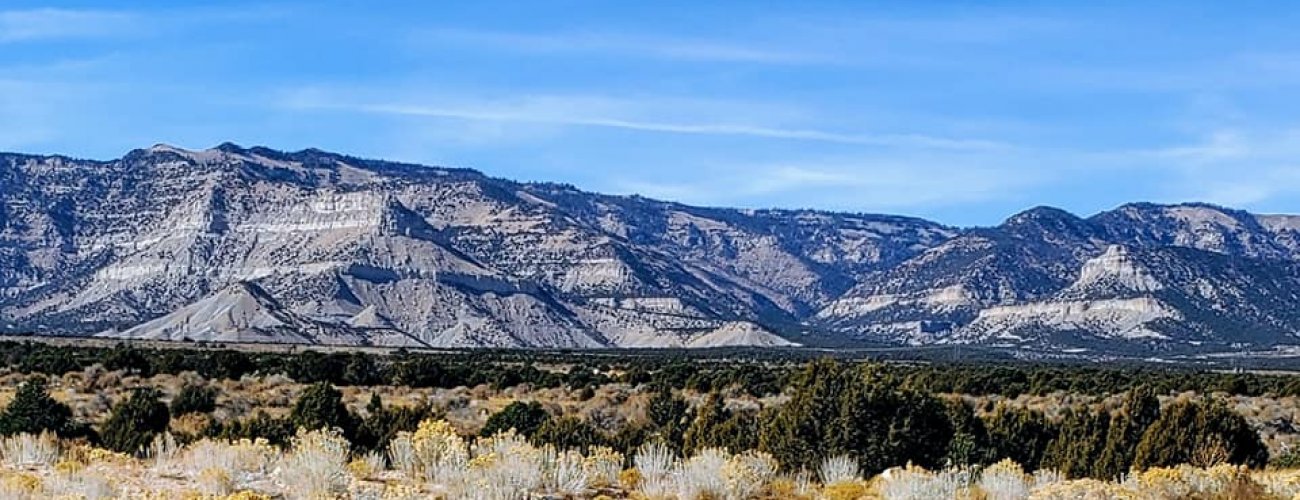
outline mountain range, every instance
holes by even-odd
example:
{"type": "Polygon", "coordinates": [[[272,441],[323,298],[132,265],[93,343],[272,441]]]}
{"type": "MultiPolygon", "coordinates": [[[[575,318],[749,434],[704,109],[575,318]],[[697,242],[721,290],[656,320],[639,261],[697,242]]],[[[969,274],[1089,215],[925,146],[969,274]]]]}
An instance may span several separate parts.
{"type": "Polygon", "coordinates": [[[1206,350],[1293,345],[1300,326],[1300,216],[1255,214],[1206,204],[1129,204],[1085,218],[1048,206],[1026,210],[993,227],[960,228],[911,217],[802,210],[758,210],[698,207],[640,197],[596,194],[563,184],[514,182],[468,170],[369,160],[312,149],[293,152],[225,144],[198,152],[160,144],[110,161],[0,153],[0,333],[195,341],[442,347],[563,348],[973,344],[1095,351],[1206,350]]]}

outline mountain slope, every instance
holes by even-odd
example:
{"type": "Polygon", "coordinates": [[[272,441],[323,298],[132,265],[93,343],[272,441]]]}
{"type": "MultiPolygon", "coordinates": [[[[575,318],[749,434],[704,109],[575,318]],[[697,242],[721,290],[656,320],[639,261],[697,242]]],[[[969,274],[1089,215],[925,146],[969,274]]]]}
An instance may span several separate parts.
{"type": "Polygon", "coordinates": [[[814,316],[816,324],[856,337],[906,343],[952,342],[1029,344],[1103,348],[1168,348],[1172,345],[1221,347],[1234,344],[1273,345],[1296,343],[1300,320],[1291,305],[1300,298],[1297,252],[1291,250],[1295,230],[1291,216],[1262,216],[1201,204],[1165,206],[1138,203],[1083,219],[1052,209],[1035,209],[1012,217],[998,227],[969,231],[891,269],[871,277],[814,316]]]}
{"type": "Polygon", "coordinates": [[[1119,349],[1295,343],[1300,321],[1292,311],[1300,292],[1300,216],[1260,215],[1208,205],[1130,204],[1086,218],[1048,207],[1027,210],[994,227],[962,229],[909,217],[800,210],[748,210],[696,207],[633,196],[601,195],[558,184],[513,182],[471,171],[361,159],[312,149],[292,153],[227,144],[197,152],[159,144],[108,162],[0,153],[0,331],[163,339],[464,347],[634,347],[781,346],[814,338],[866,343],[979,343],[1119,349]]]}

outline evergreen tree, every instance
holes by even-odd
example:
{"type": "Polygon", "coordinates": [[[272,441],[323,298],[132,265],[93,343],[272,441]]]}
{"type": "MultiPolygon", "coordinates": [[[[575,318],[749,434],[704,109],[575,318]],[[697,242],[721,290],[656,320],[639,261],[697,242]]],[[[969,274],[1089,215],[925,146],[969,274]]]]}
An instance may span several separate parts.
{"type": "Polygon", "coordinates": [[[102,444],[108,449],[129,454],[139,454],[153,439],[157,434],[166,430],[170,420],[169,410],[160,400],[160,393],[154,388],[140,388],[133,391],[130,397],[114,406],[109,417],[102,426],[101,433],[102,444]]]}
{"type": "Polygon", "coordinates": [[[911,463],[928,469],[942,466],[953,432],[944,406],[932,397],[912,392],[899,392],[864,376],[841,395],[840,411],[833,421],[834,431],[829,440],[830,448],[840,453],[848,453],[858,458],[860,467],[864,474],[876,474],[890,467],[911,463]]]}
{"type": "Polygon", "coordinates": [[[1054,437],[1054,430],[1042,413],[1027,409],[1014,408],[1000,403],[986,423],[992,449],[997,459],[1008,458],[1016,462],[1029,471],[1037,470],[1048,445],[1054,437]]]}
{"type": "Polygon", "coordinates": [[[48,393],[46,379],[40,376],[33,376],[20,385],[14,399],[0,416],[0,434],[9,435],[20,433],[38,434],[43,431],[50,431],[66,436],[70,428],[72,411],[68,406],[51,398],[48,393]]]}
{"type": "Polygon", "coordinates": [[[1187,464],[1207,466],[1219,463],[1243,464],[1255,467],[1263,466],[1268,460],[1268,452],[1258,435],[1240,415],[1218,402],[1189,400],[1176,402],[1161,412],[1159,418],[1147,429],[1137,447],[1134,458],[1134,467],[1140,469],[1187,464]]]}
{"type": "Polygon", "coordinates": [[[546,420],[536,431],[532,440],[536,445],[550,444],[561,450],[577,450],[585,454],[593,446],[605,445],[607,441],[602,434],[586,422],[576,417],[567,416],[559,418],[546,420]]]}
{"type": "Polygon", "coordinates": [[[662,385],[649,402],[647,409],[647,416],[654,432],[660,441],[671,448],[680,451],[683,441],[683,437],[691,418],[689,404],[683,399],[675,395],[669,387],[662,385]]]}
{"type": "Polygon", "coordinates": [[[399,432],[416,430],[420,421],[428,417],[432,413],[430,408],[426,406],[408,407],[385,407],[377,393],[373,395],[367,406],[367,414],[365,418],[360,420],[353,444],[359,450],[366,451],[386,449],[390,441],[399,432]]]}
{"type": "Polygon", "coordinates": [[[1119,412],[1112,416],[1106,443],[1097,462],[1093,475],[1102,479],[1115,479],[1128,472],[1132,465],[1136,449],[1148,427],[1160,417],[1160,404],[1154,389],[1148,385],[1142,385],[1129,390],[1119,412]]]}
{"type": "Polygon", "coordinates": [[[217,392],[215,388],[201,384],[185,384],[172,401],[170,407],[171,414],[177,416],[189,413],[210,413],[215,409],[217,392]]]}
{"type": "Polygon", "coordinates": [[[308,387],[296,402],[289,416],[289,422],[296,429],[318,430],[324,428],[336,428],[341,430],[345,436],[350,438],[354,435],[355,427],[355,419],[343,403],[341,393],[327,382],[318,382],[308,387]]]}
{"type": "Polygon", "coordinates": [[[953,427],[953,436],[949,443],[945,460],[946,465],[950,467],[973,467],[991,464],[994,460],[990,446],[988,433],[983,420],[979,418],[971,407],[962,401],[957,400],[948,402],[946,406],[948,419],[953,427]]]}
{"type": "Polygon", "coordinates": [[[759,435],[759,447],[772,454],[787,467],[813,469],[826,457],[847,453],[857,458],[864,473],[876,473],[888,467],[910,463],[931,468],[942,466],[953,435],[953,428],[944,405],[933,397],[909,391],[896,391],[892,380],[885,379],[875,366],[866,366],[859,369],[848,368],[834,361],[818,361],[808,365],[793,381],[790,401],[766,413],[759,435]]]}
{"type": "Polygon", "coordinates": [[[793,470],[803,469],[814,470],[822,460],[839,452],[829,446],[831,437],[837,432],[835,418],[841,411],[840,395],[846,392],[850,384],[844,366],[834,360],[822,359],[808,364],[792,378],[790,400],[778,407],[770,409],[764,413],[759,438],[759,448],[773,455],[783,466],[793,470]]]}
{"type": "Polygon", "coordinates": [[[1073,479],[1091,476],[1096,468],[1096,464],[1105,447],[1110,419],[1107,413],[1091,411],[1085,408],[1067,408],[1055,438],[1050,442],[1044,452],[1041,467],[1058,471],[1068,478],[1073,479]]]}
{"type": "Polygon", "coordinates": [[[722,446],[717,431],[719,427],[731,417],[730,413],[725,407],[724,401],[720,394],[714,392],[709,394],[705,401],[697,410],[694,418],[684,433],[683,440],[683,452],[687,455],[691,455],[704,448],[722,446]]]}
{"type": "Polygon", "coordinates": [[[287,418],[276,418],[262,410],[258,410],[253,417],[239,420],[232,420],[224,422],[215,422],[206,430],[205,435],[224,440],[233,440],[246,439],[253,440],[261,438],[275,445],[285,445],[295,433],[294,427],[287,418]]]}
{"type": "Polygon", "coordinates": [[[516,401],[511,403],[501,410],[490,416],[480,432],[480,436],[489,436],[512,429],[524,437],[532,437],[542,425],[550,419],[550,415],[544,409],[541,404],[535,401],[526,402],[516,401]]]}

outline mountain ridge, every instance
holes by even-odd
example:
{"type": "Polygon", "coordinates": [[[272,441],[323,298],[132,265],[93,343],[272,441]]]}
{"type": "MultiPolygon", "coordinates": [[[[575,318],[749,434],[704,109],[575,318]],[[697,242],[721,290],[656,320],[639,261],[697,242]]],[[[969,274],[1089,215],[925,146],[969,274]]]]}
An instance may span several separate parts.
{"type": "MultiPolygon", "coordinates": [[[[290,152],[227,143],[196,151],[160,144],[105,161],[0,152],[0,180],[6,188],[0,208],[0,330],[160,339],[179,328],[212,330],[173,314],[248,282],[275,300],[261,312],[332,327],[305,342],[372,344],[371,330],[392,329],[378,341],[445,347],[671,347],[807,343],[820,336],[872,343],[985,343],[1045,346],[1111,346],[1117,337],[1134,350],[1241,343],[1268,346],[1293,344],[1300,320],[1283,309],[1300,294],[1300,216],[1252,213],[1213,205],[1132,203],[1085,217],[1045,205],[1016,213],[994,227],[959,228],[915,217],[796,209],[733,209],[587,192],[567,184],[511,181],[472,170],[370,160],[313,149],[290,152]]],[[[215,338],[236,338],[257,329],[225,321],[215,338]]]]}

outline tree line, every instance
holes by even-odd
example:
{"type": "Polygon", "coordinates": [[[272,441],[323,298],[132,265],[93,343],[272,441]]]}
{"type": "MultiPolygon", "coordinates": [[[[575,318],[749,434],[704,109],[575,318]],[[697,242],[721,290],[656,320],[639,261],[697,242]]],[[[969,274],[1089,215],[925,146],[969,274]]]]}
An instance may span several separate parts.
{"type": "MultiPolygon", "coordinates": [[[[389,355],[360,352],[254,352],[217,348],[152,348],[123,344],[113,347],[61,346],[32,342],[0,341],[0,364],[14,372],[56,375],[83,370],[95,364],[144,376],[192,371],[208,379],[238,379],[247,375],[283,375],[303,383],[327,382],[334,385],[388,385],[449,388],[482,385],[503,388],[526,384],[536,387],[594,387],[613,382],[698,391],[737,390],[757,397],[782,392],[809,361],[800,356],[726,351],[680,355],[681,351],[570,352],[507,350],[414,353],[399,349],[389,355]],[[539,370],[542,365],[566,365],[566,370],[539,370]]],[[[1220,392],[1248,396],[1300,396],[1300,377],[1272,374],[1214,372],[1176,367],[1127,366],[1106,367],[1034,364],[892,362],[876,376],[897,387],[925,393],[1017,396],[1021,394],[1043,395],[1055,392],[1094,395],[1118,394],[1144,385],[1160,393],[1192,391],[1202,393],[1220,392]]]]}
{"type": "MultiPolygon", "coordinates": [[[[1132,469],[1187,464],[1206,466],[1225,463],[1261,466],[1268,462],[1268,451],[1245,419],[1218,401],[1208,398],[1179,400],[1162,408],[1153,385],[1141,385],[1126,391],[1121,406],[1113,411],[1082,406],[1066,408],[1060,418],[1052,420],[1039,411],[1002,404],[984,416],[963,401],[895,384],[890,366],[821,360],[806,364],[790,376],[786,402],[758,411],[731,408],[721,391],[709,391],[698,405],[690,405],[680,391],[666,384],[646,387],[652,391],[643,421],[623,425],[614,431],[603,430],[576,416],[551,414],[538,402],[516,401],[489,417],[481,431],[484,436],[511,429],[539,444],[584,450],[596,445],[612,447],[628,455],[646,443],[659,442],[685,455],[716,446],[735,453],[755,448],[772,454],[786,468],[813,470],[825,458],[846,454],[856,458],[863,473],[872,474],[909,463],[928,468],[981,467],[1009,457],[1029,470],[1052,469],[1070,477],[1116,478],[1132,469]]],[[[157,435],[167,430],[171,419],[189,413],[210,413],[216,408],[216,393],[209,385],[186,385],[166,405],[158,390],[141,386],[113,405],[107,418],[97,426],[73,420],[71,409],[49,396],[45,379],[34,375],[21,385],[14,399],[0,414],[0,434],[54,432],[65,438],[82,439],[122,453],[142,453],[157,435]]],[[[358,451],[383,450],[397,432],[414,430],[423,419],[439,416],[429,406],[388,406],[375,394],[363,412],[351,412],[332,383],[321,381],[307,387],[285,417],[274,417],[263,412],[241,419],[214,421],[194,436],[177,436],[182,442],[208,436],[226,439],[265,439],[278,445],[287,442],[297,429],[338,428],[358,451]]]]}

